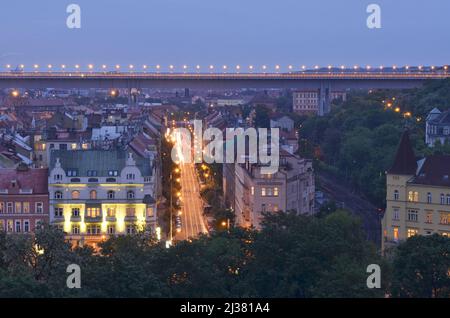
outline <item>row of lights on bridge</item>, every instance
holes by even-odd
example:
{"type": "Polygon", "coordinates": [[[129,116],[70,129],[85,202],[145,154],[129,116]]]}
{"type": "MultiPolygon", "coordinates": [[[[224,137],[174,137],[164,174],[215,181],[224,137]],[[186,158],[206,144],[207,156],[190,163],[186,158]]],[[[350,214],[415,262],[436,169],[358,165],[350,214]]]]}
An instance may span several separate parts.
{"type": "MultiPolygon", "coordinates": [[[[234,69],[238,72],[246,68],[239,65],[233,66],[222,65],[218,67],[214,65],[210,65],[206,68],[211,71],[218,69],[225,71],[234,69]]],[[[360,70],[365,69],[369,71],[378,69],[383,71],[386,67],[385,66],[373,67],[369,65],[364,67],[356,65],[352,67],[355,70],[360,70]]],[[[335,69],[348,70],[346,66],[342,65],[338,67],[329,65],[326,67],[330,70],[335,69]]],[[[139,68],[132,64],[131,64],[123,68],[134,71],[139,68]]],[[[87,71],[93,71],[97,68],[92,64],[87,64],[87,71]]],[[[107,71],[112,69],[104,64],[100,66],[102,71],[107,71]]],[[[156,65],[153,69],[157,71],[160,71],[164,69],[161,65],[156,65]]],[[[52,64],[48,64],[45,68],[50,71],[56,67],[52,64]]],[[[63,71],[69,68],[67,64],[62,64],[59,69],[63,71]]],[[[121,65],[117,64],[112,67],[117,71],[123,69],[121,65]]],[[[286,69],[293,72],[296,68],[292,65],[288,65],[286,69]]],[[[75,63],[74,69],[78,71],[82,69],[81,65],[75,63]]],[[[153,68],[144,64],[141,69],[145,71],[153,68]]],[[[173,65],[168,65],[168,71],[173,71],[177,68],[173,65]]],[[[261,65],[261,70],[266,71],[270,69],[267,65],[261,65]]],[[[253,71],[257,69],[255,66],[251,65],[247,67],[249,71],[253,71]]],[[[42,66],[35,64],[31,67],[37,71],[42,66]]],[[[280,71],[282,68],[279,64],[274,66],[275,71],[280,71]]],[[[181,67],[182,71],[187,71],[189,68],[186,64],[181,67]]],[[[308,69],[306,65],[301,65],[300,70],[304,71],[308,69]]],[[[193,68],[198,71],[202,69],[201,65],[197,65],[193,68]]],[[[25,65],[21,64],[17,67],[21,70],[25,70],[25,65]]],[[[401,67],[395,65],[390,68],[396,70],[401,67]]],[[[318,70],[322,67],[316,65],[312,69],[318,70]]],[[[440,66],[447,72],[448,66],[440,66]]],[[[7,64],[6,69],[10,69],[13,67],[9,64],[7,64]]],[[[410,66],[403,66],[406,70],[410,70],[410,66]]],[[[419,65],[417,69],[421,70],[425,67],[419,65]]],[[[438,67],[432,66],[429,69],[434,70],[438,67]]]]}

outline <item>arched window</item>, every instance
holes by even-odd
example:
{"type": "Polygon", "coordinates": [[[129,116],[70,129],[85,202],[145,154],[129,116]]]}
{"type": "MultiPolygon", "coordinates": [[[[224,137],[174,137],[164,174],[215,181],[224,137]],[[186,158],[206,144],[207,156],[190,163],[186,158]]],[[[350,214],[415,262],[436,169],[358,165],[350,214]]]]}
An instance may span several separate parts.
{"type": "Polygon", "coordinates": [[[62,199],[63,197],[63,193],[60,191],[56,191],[54,194],[54,198],[57,199],[62,199]]]}
{"type": "Polygon", "coordinates": [[[90,192],[90,199],[93,200],[97,199],[97,191],[93,190],[91,191],[90,192]]]}
{"type": "Polygon", "coordinates": [[[399,200],[399,191],[398,190],[394,190],[394,200],[397,200],[395,201],[399,200]]]}
{"type": "Polygon", "coordinates": [[[135,198],[135,194],[133,190],[132,192],[131,190],[127,192],[127,199],[133,199],[135,198]]]}
{"type": "Polygon", "coordinates": [[[73,191],[72,192],[72,199],[79,199],[80,197],[80,192],[76,190],[75,190],[73,191]]]}
{"type": "Polygon", "coordinates": [[[115,192],[111,190],[107,192],[107,198],[110,199],[114,199],[115,197],[115,192]]]}

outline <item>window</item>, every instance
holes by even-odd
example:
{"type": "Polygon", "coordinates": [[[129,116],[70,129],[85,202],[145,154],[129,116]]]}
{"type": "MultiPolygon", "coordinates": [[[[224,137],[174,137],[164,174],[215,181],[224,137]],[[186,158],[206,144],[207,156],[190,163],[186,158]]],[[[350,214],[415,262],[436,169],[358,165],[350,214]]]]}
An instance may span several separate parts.
{"type": "Polygon", "coordinates": [[[133,190],[132,192],[131,190],[127,192],[127,199],[133,199],[135,198],[135,194],[133,190]]]}
{"type": "Polygon", "coordinates": [[[411,202],[419,202],[419,193],[415,191],[409,191],[408,194],[408,201],[411,202]]]}
{"type": "Polygon", "coordinates": [[[418,220],[418,211],[416,210],[408,210],[407,216],[407,220],[413,222],[417,222],[418,220]]]}
{"type": "Polygon", "coordinates": [[[88,225],[87,228],[87,234],[92,235],[96,235],[101,233],[101,230],[99,225],[88,225]]]}
{"type": "Polygon", "coordinates": [[[80,198],[80,192],[76,190],[74,191],[72,191],[72,199],[76,200],[80,198]]]}
{"type": "Polygon", "coordinates": [[[110,217],[115,217],[116,215],[116,209],[114,208],[107,208],[107,216],[110,217]]]}
{"type": "Polygon", "coordinates": [[[80,226],[78,225],[72,225],[72,229],[71,230],[72,234],[76,235],[80,234],[80,226]]]}
{"type": "Polygon", "coordinates": [[[77,148],[77,144],[76,143],[72,143],[71,145],[71,149],[74,150],[78,149],[77,148]]]}
{"type": "Polygon", "coordinates": [[[433,222],[433,212],[431,211],[427,211],[426,214],[426,218],[425,222],[429,224],[432,224],[433,222]]]}
{"type": "Polygon", "coordinates": [[[261,188],[261,196],[265,197],[266,195],[266,188],[262,187],[264,188],[261,188]]]}
{"type": "Polygon", "coordinates": [[[277,204],[275,204],[273,208],[273,209],[274,212],[278,212],[279,210],[279,208],[277,204]]]}
{"type": "Polygon", "coordinates": [[[30,203],[28,202],[23,202],[23,207],[22,205],[23,213],[27,214],[30,213],[30,203]]]}
{"type": "Polygon", "coordinates": [[[450,194],[447,194],[446,199],[446,204],[449,205],[450,205],[450,194]]]}
{"type": "Polygon", "coordinates": [[[146,213],[147,217],[153,217],[154,215],[153,208],[151,207],[147,207],[146,209],[146,213]]]}
{"type": "Polygon", "coordinates": [[[273,196],[273,189],[272,188],[268,188],[266,189],[267,193],[267,196],[273,196]]]}
{"type": "Polygon", "coordinates": [[[57,181],[58,181],[62,180],[62,175],[60,174],[55,174],[54,176],[54,180],[57,181]]]}
{"type": "Polygon", "coordinates": [[[62,199],[63,197],[63,193],[60,191],[56,191],[54,194],[54,198],[57,199],[62,199]]]}
{"type": "Polygon", "coordinates": [[[4,202],[0,202],[0,213],[4,213],[5,209],[5,205],[4,202]]]}
{"type": "Polygon", "coordinates": [[[441,205],[445,204],[445,198],[444,194],[441,194],[440,197],[440,203],[441,205]]]}
{"type": "Polygon", "coordinates": [[[252,185],[251,190],[251,195],[254,195],[254,188],[252,185]]]}
{"type": "Polygon", "coordinates": [[[25,221],[24,222],[24,233],[29,233],[30,231],[30,224],[28,220],[27,220],[25,221]]]}
{"type": "Polygon", "coordinates": [[[12,214],[13,212],[13,204],[12,202],[8,202],[7,205],[7,212],[8,214],[12,214]]]}
{"type": "Polygon", "coordinates": [[[427,203],[430,203],[428,204],[432,203],[432,195],[429,191],[427,194],[427,203]]]}
{"type": "Polygon", "coordinates": [[[399,192],[400,191],[396,190],[394,192],[394,200],[397,201],[399,200],[399,192]]]}
{"type": "Polygon", "coordinates": [[[80,215],[80,209],[78,208],[72,208],[72,216],[75,217],[79,217],[80,215]]]}
{"type": "Polygon", "coordinates": [[[5,231],[5,221],[0,219],[0,232],[3,231],[5,231]]]}
{"type": "Polygon", "coordinates": [[[106,182],[111,183],[117,182],[116,181],[116,179],[114,178],[108,178],[107,177],[106,182]]]}
{"type": "Polygon", "coordinates": [[[441,212],[440,215],[440,224],[447,225],[449,224],[449,215],[450,213],[445,212],[441,212]]]}
{"type": "Polygon", "coordinates": [[[55,208],[54,209],[54,215],[56,218],[64,216],[63,215],[63,208],[57,207],[55,208]]]}
{"type": "Polygon", "coordinates": [[[13,232],[13,222],[12,220],[8,220],[7,223],[7,232],[13,232]]]}
{"type": "Polygon", "coordinates": [[[21,202],[15,202],[15,213],[22,213],[22,206],[21,202]]]}
{"type": "Polygon", "coordinates": [[[399,229],[398,227],[394,227],[393,229],[393,233],[394,241],[398,241],[399,239],[399,229]]]}
{"type": "Polygon", "coordinates": [[[17,220],[15,223],[15,231],[16,233],[20,233],[21,231],[21,221],[17,220]]]}
{"type": "Polygon", "coordinates": [[[129,173],[131,174],[127,174],[126,177],[127,180],[135,180],[135,174],[129,173]]]}
{"type": "Polygon", "coordinates": [[[110,199],[114,199],[115,197],[115,192],[113,191],[108,191],[107,194],[107,198],[110,199]]]}
{"type": "Polygon", "coordinates": [[[394,208],[393,213],[393,220],[399,220],[400,218],[400,213],[398,208],[394,208]]]}
{"type": "Polygon", "coordinates": [[[129,217],[134,217],[135,215],[135,208],[126,208],[126,216],[129,217]]]}
{"type": "Polygon", "coordinates": [[[92,218],[99,217],[100,215],[100,208],[87,208],[87,216],[92,218]]]}
{"type": "Polygon", "coordinates": [[[95,190],[91,190],[93,191],[90,191],[90,199],[93,200],[97,199],[97,192],[95,190]]]}
{"type": "Polygon", "coordinates": [[[266,212],[266,204],[262,204],[261,209],[262,212],[266,212]]]}
{"type": "Polygon", "coordinates": [[[278,187],[275,187],[273,192],[273,196],[277,196],[276,197],[279,195],[279,191],[278,187]]]}
{"type": "Polygon", "coordinates": [[[42,214],[44,209],[43,206],[43,202],[37,202],[35,205],[35,212],[41,214],[42,214]]]}
{"type": "Polygon", "coordinates": [[[70,182],[75,183],[80,183],[81,182],[80,178],[71,178],[70,182]]]}
{"type": "Polygon", "coordinates": [[[115,234],[115,226],[113,225],[108,225],[107,230],[108,234],[111,235],[115,234]]]}
{"type": "Polygon", "coordinates": [[[409,238],[418,234],[418,230],[419,229],[409,228],[407,230],[407,237],[409,238]]]}

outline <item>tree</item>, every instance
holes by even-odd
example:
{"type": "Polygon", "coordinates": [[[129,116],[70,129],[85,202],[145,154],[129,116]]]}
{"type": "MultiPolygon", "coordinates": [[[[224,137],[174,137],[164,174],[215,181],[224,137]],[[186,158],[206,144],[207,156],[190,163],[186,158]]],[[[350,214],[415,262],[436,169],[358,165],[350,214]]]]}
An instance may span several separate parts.
{"type": "Polygon", "coordinates": [[[435,234],[431,236],[414,236],[410,238],[405,242],[401,244],[394,251],[393,268],[392,296],[397,297],[444,298],[450,298],[450,238],[435,234]]]}

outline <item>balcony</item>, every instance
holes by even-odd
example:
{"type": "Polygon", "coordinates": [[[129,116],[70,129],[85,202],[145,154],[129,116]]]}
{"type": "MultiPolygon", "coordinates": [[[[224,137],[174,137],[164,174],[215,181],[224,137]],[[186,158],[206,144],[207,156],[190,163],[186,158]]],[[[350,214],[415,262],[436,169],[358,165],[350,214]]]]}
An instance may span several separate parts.
{"type": "Polygon", "coordinates": [[[116,222],[117,220],[116,216],[107,216],[106,219],[106,221],[111,222],[116,222]]]}
{"type": "Polygon", "coordinates": [[[77,216],[72,215],[70,219],[71,222],[81,222],[81,217],[79,215],[77,216]]]}
{"type": "Polygon", "coordinates": [[[85,216],[84,220],[86,224],[87,223],[98,223],[102,222],[102,217],[101,215],[99,216],[85,216]]]}
{"type": "Polygon", "coordinates": [[[137,219],[136,215],[129,215],[125,216],[125,221],[128,222],[136,222],[137,220],[137,219]]]}

